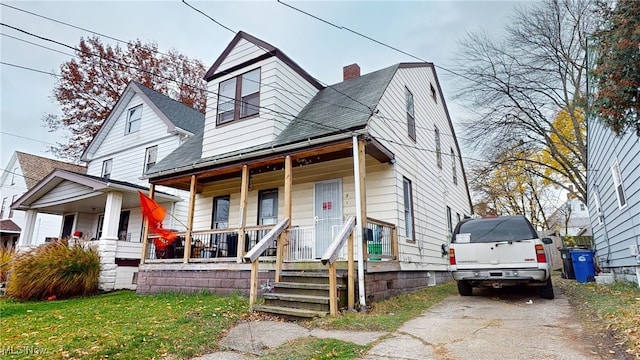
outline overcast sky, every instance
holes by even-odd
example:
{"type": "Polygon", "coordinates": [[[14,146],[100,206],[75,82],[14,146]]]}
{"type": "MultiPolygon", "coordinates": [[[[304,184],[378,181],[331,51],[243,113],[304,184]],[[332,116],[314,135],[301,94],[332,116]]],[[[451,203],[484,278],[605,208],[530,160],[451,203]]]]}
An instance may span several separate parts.
{"type": "MultiPolygon", "coordinates": [[[[82,36],[92,36],[91,32],[79,30],[23,11],[29,12],[126,41],[139,39],[143,42],[156,41],[161,52],[172,49],[202,61],[208,69],[235,35],[179,1],[82,1],[66,2],[52,1],[34,2],[1,0],[0,17],[2,23],[75,47],[82,36]],[[9,5],[25,11],[17,10],[4,5],[9,5]]],[[[408,2],[340,1],[315,2],[282,0],[289,4],[340,26],[344,26],[445,68],[452,64],[458,42],[469,31],[482,30],[499,37],[514,8],[528,3],[515,1],[420,1],[408,2]]],[[[313,76],[327,85],[342,81],[342,66],[356,62],[365,74],[397,63],[417,60],[343,30],[330,26],[274,1],[186,1],[190,4],[235,31],[242,30],[279,48],[313,76]]],[[[63,137],[64,133],[49,133],[41,119],[46,114],[60,114],[59,107],[51,97],[55,81],[53,76],[8,65],[14,65],[51,73],[58,73],[60,65],[72,57],[52,50],[72,54],[71,50],[2,26],[0,30],[0,125],[0,165],[4,168],[15,150],[53,158],[45,149],[63,137]]],[[[459,105],[451,100],[457,79],[437,69],[453,121],[462,116],[459,105]]],[[[103,43],[117,45],[116,41],[103,38],[103,43]]]]}

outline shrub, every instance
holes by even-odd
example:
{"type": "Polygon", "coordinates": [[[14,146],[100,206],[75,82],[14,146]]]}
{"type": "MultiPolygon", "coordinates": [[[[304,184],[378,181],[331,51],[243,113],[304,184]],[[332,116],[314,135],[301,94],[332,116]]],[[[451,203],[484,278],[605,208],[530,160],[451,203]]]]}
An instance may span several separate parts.
{"type": "Polygon", "coordinates": [[[11,268],[11,274],[7,286],[7,296],[22,300],[31,300],[44,299],[54,296],[58,298],[64,298],[81,295],[87,295],[97,291],[100,271],[100,258],[95,248],[78,245],[70,247],[65,240],[45,244],[31,251],[14,255],[11,268]]]}
{"type": "Polygon", "coordinates": [[[0,283],[2,282],[6,282],[8,278],[8,275],[10,267],[10,262],[12,258],[13,252],[9,251],[5,249],[1,249],[3,250],[0,250],[0,283]]]}

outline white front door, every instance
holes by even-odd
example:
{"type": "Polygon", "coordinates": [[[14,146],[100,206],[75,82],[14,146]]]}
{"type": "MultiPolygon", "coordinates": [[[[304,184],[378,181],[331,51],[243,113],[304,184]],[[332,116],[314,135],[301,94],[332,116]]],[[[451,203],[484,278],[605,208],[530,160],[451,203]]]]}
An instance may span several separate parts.
{"type": "Polygon", "coordinates": [[[315,183],[314,192],[315,243],[315,258],[321,258],[331,242],[334,234],[338,230],[342,223],[342,181],[339,179],[315,183]]]}

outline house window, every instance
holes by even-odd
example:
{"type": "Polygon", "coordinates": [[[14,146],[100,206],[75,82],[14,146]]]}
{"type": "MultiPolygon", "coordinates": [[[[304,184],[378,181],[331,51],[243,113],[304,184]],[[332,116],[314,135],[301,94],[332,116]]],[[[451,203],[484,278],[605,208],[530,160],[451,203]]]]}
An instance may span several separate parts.
{"type": "Polygon", "coordinates": [[[447,227],[447,239],[450,240],[453,231],[452,214],[451,208],[448,206],[446,207],[447,227]]]}
{"type": "Polygon", "coordinates": [[[408,240],[415,240],[414,236],[415,234],[414,221],[413,210],[413,206],[412,185],[410,180],[403,178],[404,209],[405,227],[405,235],[408,240]]]}
{"type": "Polygon", "coordinates": [[[585,211],[585,205],[582,203],[580,203],[580,211],[585,211]]]}
{"type": "Polygon", "coordinates": [[[142,105],[129,109],[128,114],[127,125],[126,130],[126,134],[136,132],[140,129],[142,113],[142,105]]]}
{"type": "Polygon", "coordinates": [[[15,177],[17,173],[18,169],[17,167],[15,168],[14,169],[12,173],[12,177],[11,184],[12,186],[15,185],[15,177]]]}
{"type": "Polygon", "coordinates": [[[261,70],[259,68],[222,82],[219,85],[218,97],[217,124],[222,124],[234,121],[257,114],[259,113],[260,101],[260,80],[261,70]]]}
{"type": "Polygon", "coordinates": [[[625,195],[624,191],[624,187],[622,183],[622,179],[620,171],[619,165],[617,161],[612,165],[611,169],[615,190],[618,202],[619,209],[623,209],[627,204],[625,195]]]}
{"type": "Polygon", "coordinates": [[[432,97],[437,104],[437,95],[436,90],[433,85],[434,84],[430,84],[430,88],[432,97]]]}
{"type": "Polygon", "coordinates": [[[594,197],[596,209],[597,221],[597,225],[601,225],[603,216],[602,215],[601,206],[599,197],[597,193],[594,193],[594,197]]]}
{"type": "Polygon", "coordinates": [[[14,194],[12,197],[11,203],[9,205],[9,214],[8,218],[12,218],[14,213],[13,209],[10,207],[15,201],[17,197],[17,194],[14,194]]]}
{"type": "Polygon", "coordinates": [[[98,222],[96,232],[96,239],[98,239],[99,240],[102,236],[104,221],[104,215],[99,215],[98,218],[98,222]]]}
{"type": "Polygon", "coordinates": [[[144,172],[147,172],[152,166],[156,164],[158,145],[146,148],[145,155],[145,163],[144,172]]]}
{"type": "Polygon", "coordinates": [[[118,229],[118,240],[125,241],[130,241],[130,238],[128,234],[128,226],[130,214],[130,210],[126,210],[121,212],[120,215],[118,229]]]}
{"type": "Polygon", "coordinates": [[[277,223],[278,209],[278,189],[271,189],[269,190],[263,190],[259,192],[258,225],[268,225],[277,223]]]}
{"type": "Polygon", "coordinates": [[[0,219],[4,219],[4,215],[6,203],[8,199],[8,197],[4,197],[2,203],[2,208],[0,210],[0,219]]]}
{"type": "Polygon", "coordinates": [[[440,134],[439,130],[436,126],[435,129],[435,147],[437,164],[438,168],[442,169],[442,154],[441,147],[440,134]]]}
{"type": "Polygon", "coordinates": [[[217,229],[224,229],[228,228],[229,214],[230,196],[221,196],[213,198],[213,203],[212,228],[217,229]]]}
{"type": "Polygon", "coordinates": [[[112,164],[113,160],[112,159],[108,159],[103,161],[101,176],[103,178],[109,179],[111,175],[112,169],[112,164]]]}
{"type": "Polygon", "coordinates": [[[457,185],[458,181],[457,174],[457,166],[456,168],[457,161],[454,150],[451,147],[452,170],[452,176],[453,184],[456,185],[457,185]]]}
{"type": "Polygon", "coordinates": [[[415,119],[414,112],[414,102],[413,95],[409,89],[405,87],[406,101],[407,123],[408,129],[408,133],[409,137],[415,141],[416,139],[415,119]]]}

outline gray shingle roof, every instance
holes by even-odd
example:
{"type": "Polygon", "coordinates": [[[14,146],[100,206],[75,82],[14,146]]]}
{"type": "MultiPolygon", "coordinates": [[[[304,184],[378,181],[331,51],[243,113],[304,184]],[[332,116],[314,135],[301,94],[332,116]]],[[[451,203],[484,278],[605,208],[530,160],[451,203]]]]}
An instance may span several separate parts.
{"type": "Polygon", "coordinates": [[[194,164],[201,160],[202,152],[202,146],[204,130],[201,130],[164,158],[153,166],[147,172],[147,174],[170,170],[179,167],[194,164]]]}
{"type": "Polygon", "coordinates": [[[346,81],[327,87],[320,91],[316,95],[291,122],[274,141],[274,145],[280,145],[345,131],[351,129],[364,127],[395,73],[398,68],[398,64],[346,81]]]}
{"type": "Polygon", "coordinates": [[[137,82],[134,82],[139,88],[176,127],[183,129],[195,134],[202,131],[204,127],[204,114],[188,106],[165,95],[155,91],[137,82]]]}
{"type": "Polygon", "coordinates": [[[202,151],[203,130],[151,168],[148,175],[197,164],[203,162],[226,158],[240,153],[249,154],[253,151],[296,142],[365,127],[372,112],[377,105],[399,66],[398,64],[346,81],[330,86],[319,91],[273,142],[260,145],[203,159],[201,159],[202,151]]]}

